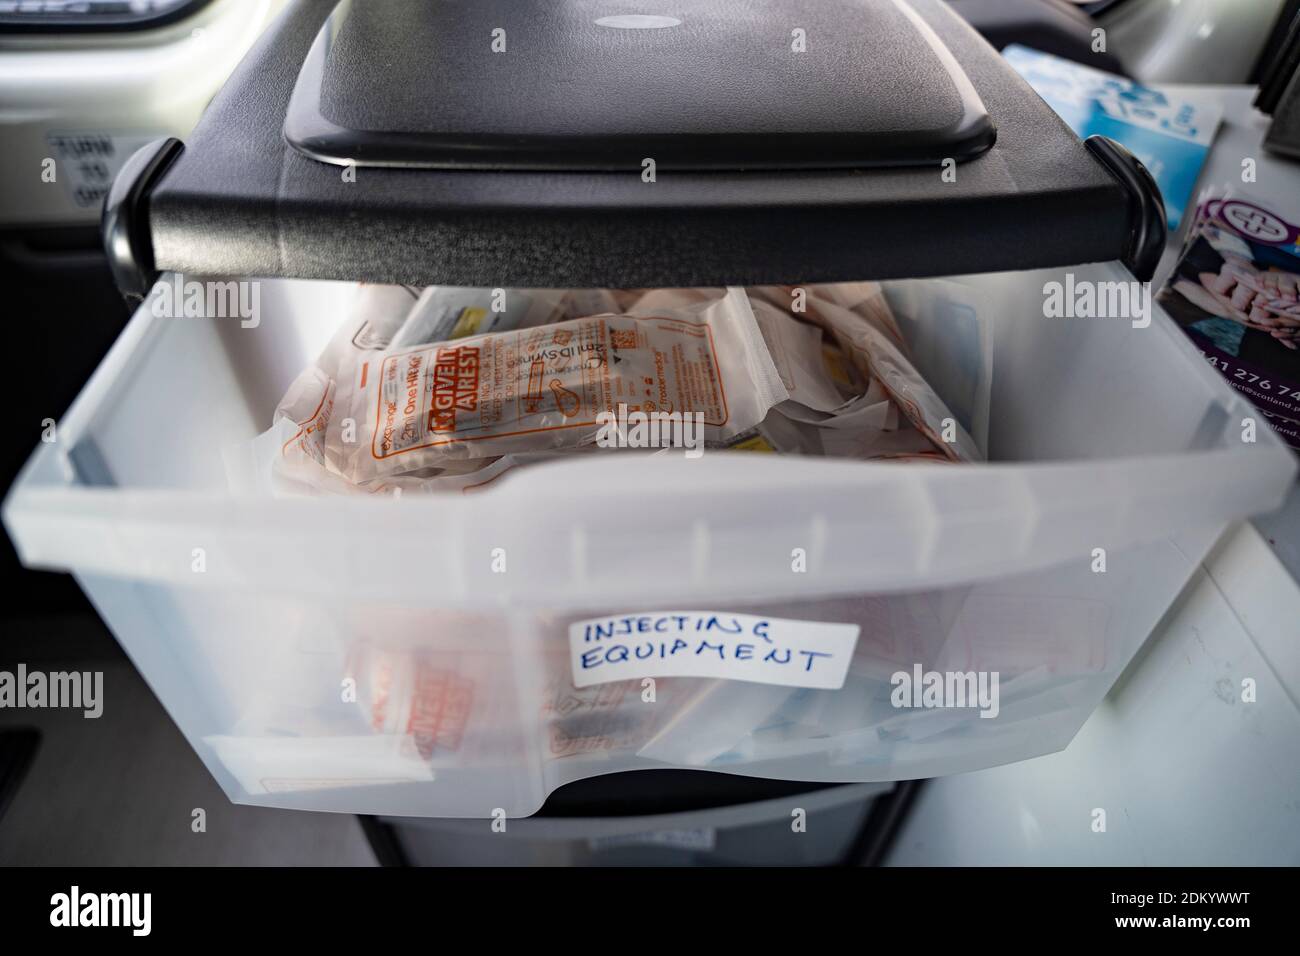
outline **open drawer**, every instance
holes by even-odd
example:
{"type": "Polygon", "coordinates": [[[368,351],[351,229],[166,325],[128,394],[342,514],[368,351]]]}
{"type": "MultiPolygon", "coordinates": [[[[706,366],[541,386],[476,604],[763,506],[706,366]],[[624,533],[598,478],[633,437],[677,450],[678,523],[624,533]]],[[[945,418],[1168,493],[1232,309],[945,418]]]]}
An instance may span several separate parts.
{"type": "MultiPolygon", "coordinates": [[[[270,500],[228,491],[227,452],[265,429],[278,396],[336,328],[345,298],[338,283],[266,279],[257,329],[228,318],[157,318],[146,301],[48,445],[39,449],[5,504],[4,519],[24,563],[71,571],[227,793],[240,803],[411,816],[513,816],[534,812],[552,789],[577,778],[646,767],[683,767],[803,781],[883,781],[968,771],[1063,748],[1135,653],[1226,525],[1279,503],[1296,468],[1290,453],[1265,426],[1243,443],[1242,421],[1257,414],[1212,371],[1159,308],[1146,329],[1122,320],[1044,319],[1042,289],[1059,271],[886,283],[886,291],[923,372],[954,410],[981,389],[989,394],[988,463],[949,466],[718,453],[695,460],[594,455],[526,468],[471,496],[270,500]],[[695,677],[659,678],[651,701],[641,679],[574,687],[568,626],[575,621],[678,614],[685,611],[855,624],[861,629],[843,687],[814,689],[695,677]],[[997,711],[897,706],[891,698],[897,673],[997,673],[997,711]],[[988,344],[982,373],[960,360],[969,341],[988,344]]],[[[1075,281],[1126,281],[1119,265],[1076,267],[1075,281]]]]}
{"type": "MultiPolygon", "coordinates": [[[[567,781],[641,768],[708,768],[755,778],[866,783],[962,772],[1061,749],[1108,690],[1226,525],[1279,503],[1296,466],[1267,426],[1242,440],[1253,409],[1221,381],[1156,305],[1151,323],[1046,317],[1045,283],[1110,284],[1149,278],[1165,241],[1160,199],[1145,169],[1108,140],[1081,142],[982,40],[938,0],[836,0],[798,7],[767,0],[680,11],[662,0],[485,0],[472,4],[297,0],[251,52],[186,143],[158,142],[127,163],[105,208],[106,242],[123,291],[144,303],[49,445],[41,446],[5,504],[4,520],[25,563],[72,572],[232,800],[265,805],[408,816],[529,815],[567,781]],[[797,284],[880,279],[920,371],[985,451],[989,463],[951,466],[718,453],[697,459],[588,454],[525,468],[468,496],[273,499],[231,489],[226,468],[270,422],[277,401],[340,325],[353,283],[573,289],[797,284]],[[840,681],[754,682],[658,671],[577,686],[573,635],[597,621],[630,657],[664,644],[639,635],[742,616],[751,630],[780,619],[856,631],[840,681]],[[174,320],[154,314],[173,277],[255,277],[262,307],[255,327],[205,312],[174,320]],[[936,674],[984,679],[985,707],[942,708],[894,692],[936,674]]],[[[756,643],[732,641],[732,655],[755,654],[756,643]]]]}

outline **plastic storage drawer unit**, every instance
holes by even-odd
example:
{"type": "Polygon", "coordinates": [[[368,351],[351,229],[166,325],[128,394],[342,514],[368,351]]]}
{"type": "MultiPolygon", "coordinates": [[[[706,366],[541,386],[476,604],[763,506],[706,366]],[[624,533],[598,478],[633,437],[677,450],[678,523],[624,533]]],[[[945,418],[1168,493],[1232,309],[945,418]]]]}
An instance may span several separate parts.
{"type": "Polygon", "coordinates": [[[1157,305],[1149,322],[1045,318],[1046,283],[1128,283],[1148,275],[1165,237],[1146,171],[1109,142],[1080,143],[981,39],[937,0],[837,0],[790,14],[783,3],[724,3],[684,14],[663,3],[511,3],[370,5],[299,0],[253,50],[185,145],[161,142],[128,163],[106,210],[106,238],[124,291],[143,300],[126,331],[6,500],[4,520],[25,564],[71,571],[231,799],[251,804],[406,816],[525,816],[568,781],[641,768],[698,768],[807,782],[883,782],[973,770],[1062,749],[1119,676],[1225,526],[1280,503],[1296,465],[1268,427],[1242,441],[1252,408],[1216,375],[1157,305]],[[354,282],[577,288],[789,283],[880,279],[921,372],[987,452],[988,463],[951,466],[715,453],[699,457],[588,454],[524,469],[470,496],[268,498],[232,487],[226,472],[340,323],[354,282]],[[669,617],[710,614],[856,625],[856,646],[841,687],[791,686],[693,676],[574,685],[570,625],[598,618],[636,630],[669,617]],[[219,316],[160,317],[151,306],[174,275],[258,278],[261,312],[256,328],[219,316]],[[995,708],[895,706],[897,674],[997,674],[995,708]],[[791,50],[798,30],[814,53],[791,50]]]}
{"type": "MultiPolygon", "coordinates": [[[[336,284],[267,280],[258,331],[227,319],[159,319],[143,306],[62,424],[57,443],[42,446],[6,502],[5,521],[25,563],[71,571],[231,798],[258,804],[404,815],[483,816],[534,812],[552,788],[583,776],[644,767],[700,767],[807,781],[874,781],[952,774],[1061,749],[1105,694],[1227,523],[1280,501],[1294,468],[1289,451],[1266,429],[1242,444],[1240,422],[1253,414],[1162,314],[1137,332],[1126,323],[1043,319],[1040,287],[1054,272],[890,283],[890,299],[914,342],[953,340],[953,322],[991,343],[989,464],[943,466],[712,453],[697,460],[592,455],[527,469],[471,497],[266,500],[229,492],[223,451],[258,435],[279,395],[340,321],[336,284]],[[842,689],[817,690],[698,678],[663,679],[651,704],[636,680],[576,689],[569,676],[568,625],[575,620],[669,609],[707,609],[861,625],[856,660],[842,689]],[[895,709],[890,675],[919,666],[924,671],[998,671],[1000,711],[895,709]],[[396,697],[428,684],[438,705],[432,753],[409,733],[369,732],[368,693],[386,674],[396,697]],[[806,573],[791,571],[795,548],[806,555],[806,573]],[[340,693],[349,679],[361,684],[359,700],[340,693]],[[812,713],[822,730],[800,732],[812,713]]],[[[955,407],[955,365],[936,350],[921,369],[955,407]]],[[[1118,266],[1080,267],[1079,278],[1118,279],[1118,266]]]]}

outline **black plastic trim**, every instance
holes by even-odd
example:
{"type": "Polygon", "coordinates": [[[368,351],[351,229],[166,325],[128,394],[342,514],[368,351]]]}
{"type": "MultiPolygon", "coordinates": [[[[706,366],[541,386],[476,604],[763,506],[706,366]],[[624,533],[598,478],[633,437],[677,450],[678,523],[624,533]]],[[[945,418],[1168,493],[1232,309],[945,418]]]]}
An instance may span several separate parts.
{"type": "Polygon", "coordinates": [[[23,34],[115,33],[156,29],[188,18],[210,4],[213,0],[191,0],[173,9],[159,13],[86,14],[41,16],[0,14],[0,33],[23,34]]]}
{"type": "Polygon", "coordinates": [[[403,849],[395,828],[388,822],[372,815],[357,815],[359,823],[378,865],[382,867],[409,867],[411,864],[403,849]]]}
{"type": "Polygon", "coordinates": [[[2,818],[20,787],[35,758],[41,742],[41,734],[38,729],[30,727],[11,727],[0,731],[0,818],[2,818]]]}
{"type": "Polygon", "coordinates": [[[570,782],[551,792],[535,816],[541,818],[619,818],[695,812],[760,802],[844,787],[854,784],[797,781],[771,778],[746,777],[706,770],[649,768],[638,770],[617,772],[570,782]]]}
{"type": "Polygon", "coordinates": [[[1278,40],[1271,60],[1261,64],[1259,89],[1253,105],[1264,114],[1272,115],[1280,102],[1286,90],[1300,69],[1300,0],[1293,4],[1289,28],[1283,21],[1284,11],[1279,16],[1279,24],[1274,30],[1283,34],[1278,40]]]}
{"type": "Polygon", "coordinates": [[[142,301],[154,283],[156,272],[148,218],[147,200],[150,192],[160,177],[183,150],[184,146],[179,139],[168,137],[156,140],[137,150],[124,164],[106,197],[101,223],[101,233],[111,272],[120,291],[129,300],[142,301]]]}
{"type": "Polygon", "coordinates": [[[1094,135],[1085,139],[1085,145],[1093,156],[1105,166],[1125,188],[1129,196],[1129,218],[1130,238],[1122,260],[1138,281],[1150,281],[1164,252],[1167,238],[1167,221],[1163,200],[1158,186],[1148,170],[1128,149],[1109,137],[1094,135]]]}
{"type": "Polygon", "coordinates": [[[834,282],[1044,268],[1120,259],[1130,242],[1129,192],[990,45],[940,0],[909,0],[966,71],[998,125],[998,140],[989,152],[944,177],[941,165],[871,170],[680,171],[646,184],[637,169],[615,173],[341,168],[307,158],[284,141],[285,114],[302,62],[337,0],[294,0],[256,42],[186,139],[186,149],[156,185],[149,198],[149,225],[157,269],[207,275],[309,278],[425,285],[621,288],[834,282]]]}
{"type": "Polygon", "coordinates": [[[602,172],[638,169],[643,156],[655,156],[660,168],[675,170],[804,169],[869,168],[936,164],[946,157],[963,163],[990,150],[997,140],[997,130],[979,94],[956,58],[926,21],[904,0],[892,1],[934,53],[961,99],[963,116],[950,127],[932,130],[852,135],[810,132],[783,139],[765,137],[759,151],[753,134],[674,136],[668,145],[662,136],[626,137],[519,136],[349,129],[325,117],[321,97],[331,47],[352,9],[352,0],[340,0],[319,30],[301,66],[284,118],[284,138],[293,148],[314,160],[340,166],[484,170],[538,170],[602,172]]]}
{"type": "Polygon", "coordinates": [[[878,867],[886,865],[891,848],[895,845],[910,812],[926,780],[905,780],[898,782],[891,792],[875,798],[860,830],[852,845],[846,852],[840,864],[847,867],[878,867]]]}

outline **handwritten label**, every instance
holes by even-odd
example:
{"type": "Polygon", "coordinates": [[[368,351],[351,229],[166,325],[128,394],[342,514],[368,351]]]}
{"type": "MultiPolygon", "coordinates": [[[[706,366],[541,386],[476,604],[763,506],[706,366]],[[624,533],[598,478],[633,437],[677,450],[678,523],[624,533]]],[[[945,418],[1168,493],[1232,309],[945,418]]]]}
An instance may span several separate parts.
{"type": "Polygon", "coordinates": [[[643,677],[702,677],[821,689],[838,689],[843,685],[859,630],[859,625],[764,617],[715,611],[670,611],[623,614],[574,622],[569,629],[573,681],[576,688],[643,677]]]}

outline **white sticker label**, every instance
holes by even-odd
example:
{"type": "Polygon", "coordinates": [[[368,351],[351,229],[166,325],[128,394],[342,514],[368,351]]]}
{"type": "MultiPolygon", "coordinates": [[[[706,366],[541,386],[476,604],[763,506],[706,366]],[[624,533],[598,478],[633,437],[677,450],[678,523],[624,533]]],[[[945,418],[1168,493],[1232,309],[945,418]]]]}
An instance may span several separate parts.
{"type": "Polygon", "coordinates": [[[838,689],[843,685],[859,630],[859,625],[774,618],[714,611],[668,611],[635,613],[578,621],[569,626],[573,681],[576,688],[643,677],[702,677],[821,689],[838,689]]]}
{"type": "Polygon", "coordinates": [[[47,140],[56,161],[57,175],[63,181],[71,199],[78,207],[87,208],[101,204],[122,165],[136,150],[166,134],[160,133],[143,133],[122,135],[91,131],[49,133],[47,140]]]}

